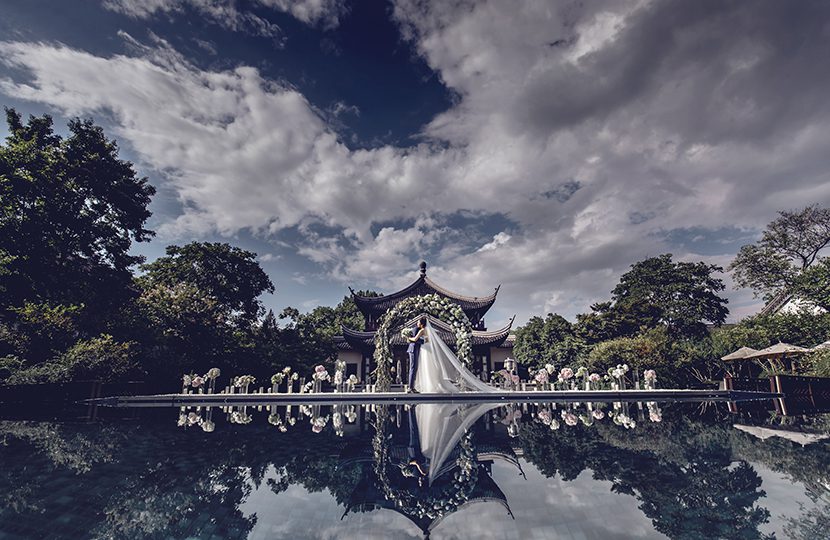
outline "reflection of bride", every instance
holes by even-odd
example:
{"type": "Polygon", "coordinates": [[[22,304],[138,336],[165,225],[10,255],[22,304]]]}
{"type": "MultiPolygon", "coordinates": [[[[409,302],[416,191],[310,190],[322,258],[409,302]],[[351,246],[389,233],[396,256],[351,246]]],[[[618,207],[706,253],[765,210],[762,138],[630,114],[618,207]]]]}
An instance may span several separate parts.
{"type": "Polygon", "coordinates": [[[497,389],[482,381],[471,372],[459,360],[427,319],[424,345],[420,347],[415,383],[415,389],[422,393],[457,393],[465,391],[492,392],[499,392],[497,389]]]}

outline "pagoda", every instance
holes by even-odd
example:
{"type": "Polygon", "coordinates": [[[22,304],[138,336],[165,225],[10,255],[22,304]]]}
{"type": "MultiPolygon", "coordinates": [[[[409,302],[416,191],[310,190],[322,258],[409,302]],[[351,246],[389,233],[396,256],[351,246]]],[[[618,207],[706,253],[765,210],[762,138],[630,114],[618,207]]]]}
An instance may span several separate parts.
{"type": "MultiPolygon", "coordinates": [[[[473,363],[472,370],[484,380],[489,378],[490,373],[503,367],[504,361],[512,352],[513,340],[510,331],[515,316],[502,328],[489,332],[485,325],[484,316],[495,302],[500,287],[496,287],[492,294],[478,297],[468,296],[453,292],[438,285],[427,276],[427,262],[420,262],[420,276],[407,287],[388,295],[372,297],[359,295],[350,287],[351,297],[365,318],[364,329],[355,329],[342,326],[342,334],[333,338],[338,351],[338,359],[346,363],[346,375],[354,374],[365,382],[374,367],[372,361],[375,334],[380,320],[388,310],[404,299],[419,295],[436,294],[453,302],[462,309],[472,324],[473,363]]],[[[408,344],[396,331],[391,338],[396,369],[393,378],[398,384],[408,371],[408,359],[405,351],[408,344]]],[[[428,315],[430,322],[449,346],[454,348],[455,336],[448,324],[428,315]]],[[[405,326],[414,326],[419,316],[407,322],[405,326]]]]}

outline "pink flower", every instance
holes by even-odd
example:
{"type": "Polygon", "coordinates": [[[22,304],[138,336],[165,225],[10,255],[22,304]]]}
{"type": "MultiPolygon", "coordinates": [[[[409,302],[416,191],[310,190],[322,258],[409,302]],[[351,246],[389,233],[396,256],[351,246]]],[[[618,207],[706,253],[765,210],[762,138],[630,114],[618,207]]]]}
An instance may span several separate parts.
{"type": "Polygon", "coordinates": [[[204,383],[205,382],[203,377],[199,376],[194,376],[191,383],[192,387],[196,388],[201,387],[204,383]]]}
{"type": "Polygon", "coordinates": [[[571,379],[574,375],[574,371],[570,368],[566,367],[561,370],[559,376],[560,380],[566,380],[571,379]]]}
{"type": "Polygon", "coordinates": [[[563,410],[561,415],[566,424],[570,426],[575,426],[578,422],[578,417],[574,414],[563,410]]]}
{"type": "Polygon", "coordinates": [[[323,365],[319,365],[314,368],[315,370],[315,372],[322,372],[326,371],[326,369],[323,365]]]}
{"type": "Polygon", "coordinates": [[[647,370],[644,372],[644,376],[645,380],[650,381],[655,381],[656,379],[656,372],[653,370],[647,370]]]}
{"type": "Polygon", "coordinates": [[[545,369],[541,369],[536,373],[535,378],[536,382],[540,383],[544,383],[543,384],[548,382],[548,373],[545,369]]]}
{"type": "Polygon", "coordinates": [[[601,380],[601,376],[599,374],[595,373],[591,373],[589,376],[589,381],[593,383],[599,382],[601,380]]]}
{"type": "Polygon", "coordinates": [[[662,418],[659,412],[651,411],[649,413],[649,417],[652,422],[661,422],[662,418]]]}
{"type": "Polygon", "coordinates": [[[603,419],[605,415],[603,411],[598,409],[592,412],[592,416],[596,419],[599,420],[603,419]]]}
{"type": "Polygon", "coordinates": [[[538,417],[541,422],[546,425],[550,424],[552,420],[552,416],[550,411],[546,409],[545,409],[538,412],[538,417]]]}

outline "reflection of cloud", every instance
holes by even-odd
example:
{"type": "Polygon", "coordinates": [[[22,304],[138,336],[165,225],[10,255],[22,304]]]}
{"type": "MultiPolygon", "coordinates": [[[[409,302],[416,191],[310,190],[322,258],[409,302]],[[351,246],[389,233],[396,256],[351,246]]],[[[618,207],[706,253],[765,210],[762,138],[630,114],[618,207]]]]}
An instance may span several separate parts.
{"type": "MultiPolygon", "coordinates": [[[[665,539],[664,535],[654,531],[650,521],[637,506],[638,502],[634,497],[611,492],[612,482],[592,480],[590,471],[585,471],[572,481],[566,482],[558,478],[546,478],[532,465],[523,461],[522,466],[527,475],[527,480],[518,475],[515,466],[496,461],[493,466],[493,478],[506,495],[515,519],[511,518],[497,503],[475,503],[445,517],[430,535],[434,540],[475,538],[484,540],[510,538],[543,538],[547,539],[598,538],[610,540],[637,539],[665,539]]],[[[338,505],[329,493],[310,493],[295,484],[279,495],[273,494],[264,481],[260,488],[254,490],[241,508],[246,516],[256,512],[257,522],[248,538],[322,538],[328,540],[350,540],[400,538],[413,539],[422,537],[419,530],[401,514],[386,510],[350,514],[340,522],[344,508],[338,505]]],[[[265,479],[275,477],[274,470],[269,470],[265,479]]]]}

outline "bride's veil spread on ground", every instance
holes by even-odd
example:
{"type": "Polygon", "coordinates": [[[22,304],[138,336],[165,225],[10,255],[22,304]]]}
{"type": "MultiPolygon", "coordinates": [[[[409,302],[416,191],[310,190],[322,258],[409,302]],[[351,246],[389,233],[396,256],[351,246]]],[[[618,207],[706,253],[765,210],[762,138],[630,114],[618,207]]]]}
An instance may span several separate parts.
{"type": "Polygon", "coordinates": [[[437,331],[427,319],[427,341],[421,346],[416,377],[415,388],[421,393],[457,393],[465,391],[492,392],[498,392],[498,389],[482,381],[460,362],[448,345],[442,339],[437,331]]]}
{"type": "Polygon", "coordinates": [[[445,472],[442,466],[454,449],[465,432],[483,415],[490,410],[500,407],[502,403],[464,404],[452,404],[423,403],[416,406],[415,415],[418,426],[418,431],[421,453],[430,461],[428,479],[430,484],[445,472]]]}

